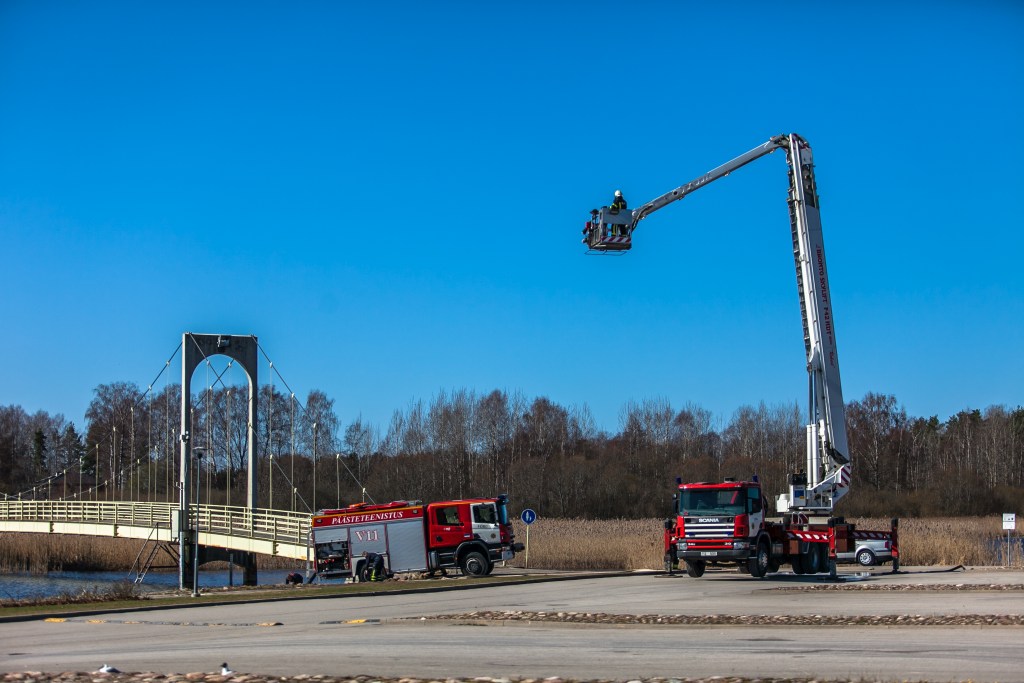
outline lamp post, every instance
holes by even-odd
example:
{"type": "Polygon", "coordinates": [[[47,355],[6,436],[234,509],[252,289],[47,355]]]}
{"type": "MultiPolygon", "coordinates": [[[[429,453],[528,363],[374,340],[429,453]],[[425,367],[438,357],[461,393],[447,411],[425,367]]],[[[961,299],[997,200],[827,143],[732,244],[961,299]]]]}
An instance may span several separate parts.
{"type": "Polygon", "coordinates": [[[200,595],[199,590],[198,578],[199,554],[199,529],[200,521],[199,506],[201,474],[201,464],[205,449],[199,447],[192,449],[197,472],[195,476],[196,481],[195,498],[195,519],[193,527],[194,540],[193,553],[193,576],[192,597],[197,597],[200,595]]]}
{"type": "Polygon", "coordinates": [[[312,456],[313,464],[313,480],[312,503],[312,510],[317,511],[316,500],[317,476],[317,431],[318,423],[314,422],[312,426],[313,434],[313,452],[312,456]]]}
{"type": "Polygon", "coordinates": [[[340,453],[336,453],[336,507],[339,508],[341,507],[340,502],[340,453]]]}

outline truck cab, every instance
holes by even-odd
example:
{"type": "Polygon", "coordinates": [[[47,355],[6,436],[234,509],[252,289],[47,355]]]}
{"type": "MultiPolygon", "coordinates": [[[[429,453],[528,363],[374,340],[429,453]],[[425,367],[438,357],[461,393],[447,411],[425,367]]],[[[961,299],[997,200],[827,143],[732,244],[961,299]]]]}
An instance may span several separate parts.
{"type": "Polygon", "coordinates": [[[665,544],[666,564],[685,563],[688,574],[695,577],[702,575],[708,565],[738,564],[744,567],[748,564],[763,532],[766,513],[766,502],[758,482],[727,480],[721,483],[702,482],[681,484],[675,497],[675,519],[666,521],[665,544]]]}

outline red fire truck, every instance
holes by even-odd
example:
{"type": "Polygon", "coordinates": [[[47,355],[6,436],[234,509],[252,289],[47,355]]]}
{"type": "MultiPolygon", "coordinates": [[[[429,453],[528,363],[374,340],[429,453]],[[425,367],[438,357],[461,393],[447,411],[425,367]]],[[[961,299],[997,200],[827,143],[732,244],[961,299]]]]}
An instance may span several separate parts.
{"type": "Polygon", "coordinates": [[[342,576],[365,581],[368,577],[367,556],[379,555],[383,560],[384,570],[389,575],[400,572],[432,572],[458,568],[467,576],[481,576],[490,574],[496,562],[509,560],[524,546],[515,542],[507,510],[507,498],[502,497],[432,502],[428,504],[417,501],[396,501],[384,504],[357,503],[344,508],[320,511],[312,518],[311,541],[314,550],[316,575],[325,578],[342,576]]]}
{"type": "MultiPolygon", "coordinates": [[[[735,565],[756,578],[778,571],[782,564],[791,564],[794,574],[813,574],[826,572],[835,577],[837,553],[852,552],[858,542],[866,540],[885,540],[892,552],[893,572],[899,569],[898,522],[894,518],[889,531],[861,531],[841,517],[815,513],[811,510],[785,512],[775,517],[768,516],[768,503],[756,478],[752,481],[738,481],[731,479],[716,483],[679,483],[674,518],[666,520],[664,538],[666,569],[671,573],[677,562],[684,563],[689,577],[700,577],[707,566],[735,565]]],[[[799,492],[803,485],[798,476],[791,486],[799,492]]]]}

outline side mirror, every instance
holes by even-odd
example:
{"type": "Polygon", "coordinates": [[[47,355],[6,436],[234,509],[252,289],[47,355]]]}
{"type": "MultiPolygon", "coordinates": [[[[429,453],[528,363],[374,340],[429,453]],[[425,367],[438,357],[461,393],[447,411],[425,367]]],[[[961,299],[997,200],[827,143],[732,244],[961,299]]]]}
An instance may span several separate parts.
{"type": "Polygon", "coordinates": [[[669,531],[673,529],[674,525],[674,520],[670,519],[665,519],[664,522],[664,528],[669,531]]]}

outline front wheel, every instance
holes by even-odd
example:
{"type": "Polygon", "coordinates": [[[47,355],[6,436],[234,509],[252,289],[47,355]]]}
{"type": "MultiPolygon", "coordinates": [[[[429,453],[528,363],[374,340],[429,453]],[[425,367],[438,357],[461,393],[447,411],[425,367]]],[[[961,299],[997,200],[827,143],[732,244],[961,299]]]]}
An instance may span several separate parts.
{"type": "Polygon", "coordinates": [[[686,561],[686,570],[689,577],[696,578],[701,577],[704,573],[707,564],[703,561],[686,561]]]}
{"type": "Polygon", "coordinates": [[[770,554],[768,546],[764,543],[759,543],[756,550],[755,555],[748,560],[748,569],[751,576],[759,579],[765,577],[768,572],[770,565],[770,554]]]}
{"type": "Polygon", "coordinates": [[[486,557],[480,552],[473,551],[466,554],[463,558],[461,564],[461,570],[464,575],[469,576],[485,576],[488,572],[488,567],[489,563],[486,557]]]}

